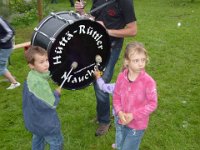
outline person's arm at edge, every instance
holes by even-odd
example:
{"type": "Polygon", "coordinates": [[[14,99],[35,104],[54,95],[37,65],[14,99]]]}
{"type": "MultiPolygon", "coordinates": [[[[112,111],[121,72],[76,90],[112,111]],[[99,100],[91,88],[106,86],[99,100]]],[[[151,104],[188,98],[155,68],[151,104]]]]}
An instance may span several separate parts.
{"type": "Polygon", "coordinates": [[[10,28],[6,23],[7,22],[3,22],[5,21],[1,18],[0,19],[0,23],[7,33],[6,36],[1,39],[0,40],[2,43],[6,43],[8,41],[12,38],[14,33],[13,32],[10,28]]]}

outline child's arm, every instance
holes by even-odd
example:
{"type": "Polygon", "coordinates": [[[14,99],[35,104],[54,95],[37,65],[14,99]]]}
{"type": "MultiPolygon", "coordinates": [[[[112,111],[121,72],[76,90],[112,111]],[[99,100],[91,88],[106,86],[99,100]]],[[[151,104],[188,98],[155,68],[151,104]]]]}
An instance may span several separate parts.
{"type": "Polygon", "coordinates": [[[61,92],[61,88],[59,87],[57,88],[56,89],[54,92],[55,99],[54,106],[57,106],[60,100],[61,92]]]}
{"type": "Polygon", "coordinates": [[[96,71],[95,70],[94,75],[96,79],[96,81],[100,89],[101,90],[107,93],[112,94],[113,94],[114,89],[115,85],[115,83],[105,83],[105,82],[101,77],[101,72],[100,71],[96,71]]]}
{"type": "Polygon", "coordinates": [[[101,90],[107,93],[112,94],[113,94],[114,89],[115,87],[115,83],[105,83],[103,79],[102,78],[98,78],[100,79],[97,79],[97,83],[100,89],[101,90]]]}

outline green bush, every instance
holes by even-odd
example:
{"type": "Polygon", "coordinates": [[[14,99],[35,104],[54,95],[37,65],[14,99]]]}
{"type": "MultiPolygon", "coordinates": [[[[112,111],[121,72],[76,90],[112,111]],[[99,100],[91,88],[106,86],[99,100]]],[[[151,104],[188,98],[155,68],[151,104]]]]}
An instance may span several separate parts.
{"type": "Polygon", "coordinates": [[[10,2],[10,6],[12,10],[18,13],[24,13],[36,7],[37,5],[38,4],[34,1],[27,2],[23,0],[11,0],[10,2]]]}
{"type": "Polygon", "coordinates": [[[29,2],[27,2],[23,0],[10,0],[9,6],[12,11],[12,18],[13,18],[11,22],[12,25],[28,25],[30,24],[36,19],[37,15],[37,1],[33,1],[33,0],[29,2]]]}
{"type": "Polygon", "coordinates": [[[34,21],[37,17],[37,10],[34,8],[30,10],[20,14],[16,14],[14,18],[11,23],[13,25],[17,25],[15,26],[22,25],[30,25],[33,21],[34,23],[34,21]]]}

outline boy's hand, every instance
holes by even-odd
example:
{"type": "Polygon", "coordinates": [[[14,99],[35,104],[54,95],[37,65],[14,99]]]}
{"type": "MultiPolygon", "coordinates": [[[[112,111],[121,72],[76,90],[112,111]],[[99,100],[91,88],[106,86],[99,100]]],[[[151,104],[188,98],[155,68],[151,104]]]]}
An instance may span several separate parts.
{"type": "Polygon", "coordinates": [[[61,94],[61,88],[59,87],[55,89],[57,90],[56,91],[60,94],[61,94]]]}

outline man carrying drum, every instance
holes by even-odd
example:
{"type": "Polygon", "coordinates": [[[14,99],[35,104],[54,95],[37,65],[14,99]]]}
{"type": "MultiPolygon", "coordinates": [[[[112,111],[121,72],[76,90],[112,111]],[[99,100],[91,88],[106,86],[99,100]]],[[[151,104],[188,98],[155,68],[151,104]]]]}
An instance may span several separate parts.
{"type": "MultiPolygon", "coordinates": [[[[110,82],[112,78],[114,69],[114,67],[118,59],[123,45],[124,37],[132,37],[136,35],[137,33],[137,29],[136,18],[134,8],[133,0],[93,0],[92,3],[92,7],[90,13],[95,19],[98,22],[104,26],[108,33],[110,37],[111,45],[111,55],[105,71],[102,77],[106,83],[110,82]]],[[[106,134],[110,126],[110,105],[109,96],[108,94],[101,91],[96,83],[94,83],[94,87],[97,101],[97,121],[99,122],[99,126],[95,133],[95,136],[100,136],[106,134]]],[[[76,1],[75,6],[76,11],[80,13],[81,15],[85,15],[83,1],[76,1]]]]}

